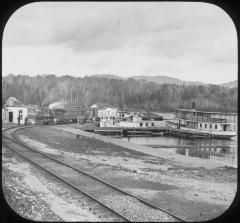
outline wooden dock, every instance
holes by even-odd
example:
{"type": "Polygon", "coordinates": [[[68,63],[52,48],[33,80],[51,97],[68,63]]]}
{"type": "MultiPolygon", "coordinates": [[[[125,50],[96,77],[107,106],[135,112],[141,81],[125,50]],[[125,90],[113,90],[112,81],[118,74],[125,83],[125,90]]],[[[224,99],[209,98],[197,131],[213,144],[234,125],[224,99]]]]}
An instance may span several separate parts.
{"type": "Polygon", "coordinates": [[[140,128],[125,127],[127,128],[119,127],[93,127],[95,128],[81,129],[90,132],[92,132],[103,135],[113,135],[118,136],[120,135],[124,137],[125,136],[162,136],[164,132],[165,133],[167,134],[169,132],[168,127],[160,127],[142,128],[138,127],[140,128]]]}
{"type": "Polygon", "coordinates": [[[169,128],[171,127],[139,127],[135,128],[131,127],[102,127],[93,126],[86,128],[82,128],[82,130],[99,134],[104,135],[123,136],[123,137],[132,136],[171,136],[185,138],[212,138],[211,134],[197,132],[188,130],[169,128]]]}
{"type": "Polygon", "coordinates": [[[94,132],[98,134],[105,135],[123,135],[123,129],[95,129],[94,132]]]}

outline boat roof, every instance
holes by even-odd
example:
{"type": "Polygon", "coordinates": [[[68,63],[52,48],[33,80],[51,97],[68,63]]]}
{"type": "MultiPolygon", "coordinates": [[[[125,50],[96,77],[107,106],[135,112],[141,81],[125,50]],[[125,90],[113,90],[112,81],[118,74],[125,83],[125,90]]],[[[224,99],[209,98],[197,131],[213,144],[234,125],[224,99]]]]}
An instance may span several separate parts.
{"type": "Polygon", "coordinates": [[[123,111],[121,110],[117,112],[122,113],[126,113],[130,114],[130,112],[128,111],[123,111]]]}
{"type": "Polygon", "coordinates": [[[54,108],[50,110],[55,111],[65,112],[63,113],[67,112],[65,110],[61,108],[62,109],[58,108],[54,108]]]}
{"type": "Polygon", "coordinates": [[[176,109],[176,111],[181,111],[192,112],[203,113],[214,114],[218,114],[233,115],[237,115],[237,113],[233,113],[223,112],[213,112],[201,111],[189,109],[176,109]]]}

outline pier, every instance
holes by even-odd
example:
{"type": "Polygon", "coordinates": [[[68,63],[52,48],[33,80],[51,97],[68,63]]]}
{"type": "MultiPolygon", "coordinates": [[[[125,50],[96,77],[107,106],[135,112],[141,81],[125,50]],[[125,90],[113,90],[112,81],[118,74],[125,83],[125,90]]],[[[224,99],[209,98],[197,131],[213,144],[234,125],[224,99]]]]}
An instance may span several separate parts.
{"type": "Polygon", "coordinates": [[[96,127],[90,128],[89,127],[81,129],[89,132],[93,132],[102,135],[119,135],[124,137],[129,136],[157,136],[169,133],[169,129],[168,127],[164,127],[140,128],[134,128],[124,127],[126,128],[118,127],[96,127]]]}
{"type": "Polygon", "coordinates": [[[153,136],[151,137],[158,136],[170,136],[188,138],[212,138],[212,134],[203,133],[192,131],[179,129],[175,129],[168,127],[162,127],[136,128],[124,127],[126,128],[120,127],[99,127],[93,126],[89,127],[90,126],[82,128],[81,129],[88,132],[93,132],[102,135],[110,135],[126,137],[133,136],[153,136]]]}

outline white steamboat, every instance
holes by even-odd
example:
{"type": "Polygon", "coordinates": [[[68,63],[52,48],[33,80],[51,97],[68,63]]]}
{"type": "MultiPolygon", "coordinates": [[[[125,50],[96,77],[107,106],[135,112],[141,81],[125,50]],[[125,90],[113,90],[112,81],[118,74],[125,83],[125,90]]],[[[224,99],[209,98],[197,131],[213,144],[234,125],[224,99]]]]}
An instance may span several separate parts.
{"type": "Polygon", "coordinates": [[[207,137],[223,139],[230,139],[237,135],[237,113],[232,113],[212,112],[198,111],[195,109],[187,110],[189,109],[177,109],[175,115],[174,120],[170,120],[165,123],[171,129],[177,133],[189,133],[196,136],[203,137],[207,137]]]}

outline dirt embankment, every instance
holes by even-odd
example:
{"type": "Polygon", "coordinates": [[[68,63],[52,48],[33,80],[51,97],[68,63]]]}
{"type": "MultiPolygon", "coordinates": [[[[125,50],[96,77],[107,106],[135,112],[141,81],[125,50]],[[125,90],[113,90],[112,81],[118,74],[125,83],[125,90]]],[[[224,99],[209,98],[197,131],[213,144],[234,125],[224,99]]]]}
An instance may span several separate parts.
{"type": "Polygon", "coordinates": [[[112,143],[111,139],[105,137],[107,141],[99,140],[97,136],[88,135],[77,130],[58,126],[57,128],[53,127],[38,127],[31,130],[27,129],[19,133],[24,140],[30,144],[35,146],[42,151],[57,157],[62,160],[75,166],[128,191],[142,197],[160,207],[190,221],[208,220],[220,215],[230,206],[235,195],[237,186],[236,182],[237,176],[237,170],[233,168],[229,168],[219,165],[207,165],[198,158],[198,164],[194,159],[190,161],[176,157],[175,154],[170,154],[164,151],[162,156],[158,154],[159,157],[154,157],[149,154],[149,147],[145,148],[135,144],[133,150],[127,141],[128,147],[120,146],[112,143]],[[142,148],[148,149],[148,153],[140,151],[142,148]],[[75,136],[79,133],[79,137],[75,136]]]}

